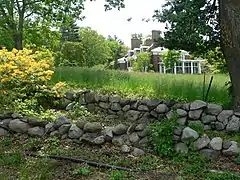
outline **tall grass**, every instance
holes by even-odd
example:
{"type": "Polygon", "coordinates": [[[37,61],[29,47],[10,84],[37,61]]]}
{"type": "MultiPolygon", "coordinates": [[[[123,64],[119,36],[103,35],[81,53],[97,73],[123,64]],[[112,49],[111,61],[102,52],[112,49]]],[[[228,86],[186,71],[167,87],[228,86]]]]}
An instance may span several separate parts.
{"type": "MultiPolygon", "coordinates": [[[[153,98],[168,99],[173,99],[181,101],[193,101],[197,99],[203,99],[203,75],[176,75],[170,74],[148,73],[133,73],[109,70],[102,70],[87,68],[71,67],[60,67],[62,68],[57,68],[52,80],[52,82],[62,81],[83,88],[90,88],[96,90],[105,91],[113,93],[117,93],[123,96],[149,97],[153,98]]],[[[230,107],[230,103],[227,89],[225,83],[229,78],[228,76],[219,74],[215,75],[213,81],[208,97],[208,101],[221,104],[226,107],[230,107]]],[[[211,75],[206,75],[206,90],[210,79],[211,75]]]]}

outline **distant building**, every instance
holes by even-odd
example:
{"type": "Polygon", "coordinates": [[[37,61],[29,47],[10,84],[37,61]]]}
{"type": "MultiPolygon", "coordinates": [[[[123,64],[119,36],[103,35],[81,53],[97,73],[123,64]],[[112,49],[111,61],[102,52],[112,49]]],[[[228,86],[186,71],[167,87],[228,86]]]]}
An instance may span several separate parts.
{"type": "Polygon", "coordinates": [[[130,71],[132,70],[132,66],[130,61],[128,60],[131,58],[135,59],[137,62],[137,57],[136,55],[141,52],[151,52],[152,54],[152,60],[153,68],[155,72],[163,73],[184,74],[200,74],[202,73],[202,69],[201,67],[204,60],[199,58],[195,59],[191,58],[191,56],[187,51],[181,50],[180,49],[181,55],[181,56],[178,63],[175,63],[174,67],[170,69],[167,69],[161,59],[161,56],[169,50],[163,47],[155,47],[155,42],[160,36],[161,31],[153,30],[152,33],[152,39],[146,39],[146,41],[142,44],[141,40],[137,39],[131,39],[131,48],[126,55],[118,60],[120,70],[126,70],[130,71]]]}

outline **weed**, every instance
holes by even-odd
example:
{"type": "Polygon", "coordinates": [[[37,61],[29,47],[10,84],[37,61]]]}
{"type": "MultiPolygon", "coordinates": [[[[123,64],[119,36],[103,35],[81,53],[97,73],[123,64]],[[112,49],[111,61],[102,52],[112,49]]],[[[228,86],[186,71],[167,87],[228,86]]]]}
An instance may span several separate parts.
{"type": "Polygon", "coordinates": [[[194,122],[189,122],[189,126],[188,124],[189,127],[197,132],[198,132],[199,135],[203,135],[204,133],[204,125],[201,123],[196,123],[193,121],[194,122]]]}
{"type": "Polygon", "coordinates": [[[2,141],[1,139],[1,144],[4,146],[8,146],[12,144],[12,140],[11,137],[6,136],[5,138],[4,136],[2,141]]]}
{"type": "Polygon", "coordinates": [[[111,174],[109,180],[125,180],[126,178],[126,172],[118,170],[115,170],[111,171],[111,174]]]}
{"type": "Polygon", "coordinates": [[[81,165],[79,166],[78,166],[74,169],[73,174],[76,175],[86,176],[90,174],[90,170],[88,165],[81,165]]]}
{"type": "Polygon", "coordinates": [[[22,162],[23,161],[22,156],[20,152],[10,153],[9,154],[7,153],[1,152],[0,155],[0,165],[10,165],[19,166],[22,162]]]}

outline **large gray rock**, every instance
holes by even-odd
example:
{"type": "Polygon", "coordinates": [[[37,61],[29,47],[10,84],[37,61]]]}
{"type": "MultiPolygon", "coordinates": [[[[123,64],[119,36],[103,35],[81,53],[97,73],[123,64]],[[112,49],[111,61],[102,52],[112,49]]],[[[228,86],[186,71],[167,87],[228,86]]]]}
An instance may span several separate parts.
{"type": "Polygon", "coordinates": [[[221,105],[215,104],[208,104],[207,107],[207,113],[211,115],[219,115],[220,112],[221,114],[222,109],[223,109],[221,105]]]}
{"type": "Polygon", "coordinates": [[[144,137],[145,137],[151,134],[151,130],[148,128],[146,128],[142,131],[138,132],[138,135],[143,138],[144,137]]]}
{"type": "Polygon", "coordinates": [[[18,133],[27,133],[29,128],[31,128],[29,124],[20,120],[21,119],[15,119],[11,121],[10,120],[9,126],[10,130],[18,133]]]}
{"type": "Polygon", "coordinates": [[[131,106],[130,105],[126,105],[121,109],[125,112],[127,111],[130,110],[131,106]]]}
{"type": "Polygon", "coordinates": [[[99,104],[99,108],[100,107],[104,109],[109,109],[109,105],[110,106],[108,103],[104,102],[100,102],[99,104]]]}
{"type": "Polygon", "coordinates": [[[66,134],[69,130],[71,126],[71,124],[63,124],[63,125],[59,127],[59,133],[62,135],[66,134]]]}
{"type": "Polygon", "coordinates": [[[122,98],[120,101],[120,105],[123,106],[127,105],[128,104],[129,104],[131,99],[127,98],[122,98]]]}
{"type": "Polygon", "coordinates": [[[176,113],[177,111],[177,113],[180,117],[184,117],[187,116],[188,113],[186,113],[188,112],[182,109],[177,109],[176,113]]]}
{"type": "Polygon", "coordinates": [[[66,117],[64,116],[60,116],[62,117],[58,117],[55,122],[54,127],[56,129],[57,129],[64,124],[70,124],[70,120],[66,117]]]}
{"type": "Polygon", "coordinates": [[[197,151],[198,150],[199,150],[207,146],[210,142],[210,139],[209,138],[205,133],[202,137],[198,138],[196,142],[195,141],[194,145],[197,151]]]}
{"type": "Polygon", "coordinates": [[[223,110],[217,117],[217,119],[221,122],[225,121],[225,120],[230,118],[233,114],[234,113],[233,110],[223,110]]]}
{"type": "Polygon", "coordinates": [[[109,98],[109,102],[114,103],[119,103],[121,99],[121,97],[117,95],[115,96],[110,96],[109,98]]]}
{"type": "Polygon", "coordinates": [[[144,105],[140,105],[138,108],[139,111],[149,111],[149,110],[148,106],[144,105]]]}
{"type": "Polygon", "coordinates": [[[35,117],[29,117],[28,119],[28,123],[33,126],[39,126],[44,127],[47,123],[47,122],[35,117]]]}
{"type": "Polygon", "coordinates": [[[133,132],[133,133],[129,135],[129,138],[130,142],[135,143],[137,143],[140,139],[137,133],[138,132],[133,132]]]}
{"type": "Polygon", "coordinates": [[[121,105],[118,103],[112,103],[111,106],[111,110],[116,111],[122,110],[121,109],[121,105]]]}
{"type": "Polygon", "coordinates": [[[192,142],[196,140],[199,136],[199,134],[194,130],[188,127],[184,128],[181,139],[182,141],[187,143],[188,142],[192,142]]]}
{"type": "Polygon", "coordinates": [[[137,131],[141,131],[145,129],[146,128],[146,124],[138,124],[135,129],[137,131]]]}
{"type": "Polygon", "coordinates": [[[189,118],[196,120],[200,118],[203,111],[202,109],[197,109],[199,110],[193,110],[189,111],[189,118]]]}
{"type": "Polygon", "coordinates": [[[90,143],[95,143],[93,142],[94,140],[94,139],[102,135],[100,132],[96,132],[98,133],[85,133],[81,136],[79,140],[82,141],[83,141],[90,143]]]}
{"type": "Polygon", "coordinates": [[[73,124],[70,128],[68,133],[68,137],[72,139],[79,139],[83,134],[84,133],[83,130],[82,130],[75,124],[73,124]]]}
{"type": "Polygon", "coordinates": [[[221,153],[219,152],[221,151],[217,151],[212,149],[203,149],[199,151],[201,152],[199,153],[201,153],[205,156],[211,158],[215,158],[219,157],[221,153]]]}
{"type": "Polygon", "coordinates": [[[97,145],[101,145],[104,144],[105,140],[104,136],[102,135],[103,136],[96,137],[93,141],[93,143],[97,145]]]}
{"type": "Polygon", "coordinates": [[[179,118],[178,117],[177,122],[179,125],[183,125],[184,126],[185,125],[187,121],[187,117],[181,117],[183,118],[179,118]]]}
{"type": "Polygon", "coordinates": [[[166,115],[167,119],[170,120],[175,117],[173,116],[175,115],[173,111],[172,110],[166,113],[166,115]]]}
{"type": "Polygon", "coordinates": [[[54,137],[55,136],[60,137],[61,136],[58,130],[54,130],[56,131],[52,131],[50,134],[50,137],[54,137]]]}
{"type": "Polygon", "coordinates": [[[53,122],[46,124],[45,129],[45,133],[50,133],[55,130],[54,127],[54,122],[53,122]]]}
{"type": "Polygon", "coordinates": [[[44,129],[45,128],[41,127],[36,126],[38,127],[29,128],[28,130],[28,134],[32,136],[35,136],[40,137],[44,136],[44,129]]]}
{"type": "Polygon", "coordinates": [[[225,126],[224,124],[220,122],[216,122],[215,125],[216,130],[220,131],[223,130],[224,130],[225,126]]]}
{"type": "Polygon", "coordinates": [[[146,104],[150,109],[153,109],[157,107],[162,101],[157,99],[151,99],[147,101],[146,104]]]}
{"type": "Polygon", "coordinates": [[[208,124],[212,122],[215,122],[216,120],[216,116],[212,115],[206,115],[202,117],[202,121],[204,124],[208,124]]]}
{"type": "Polygon", "coordinates": [[[156,109],[155,111],[158,113],[163,114],[163,113],[167,113],[169,110],[168,106],[165,104],[159,104],[156,109]]]}
{"type": "Polygon", "coordinates": [[[141,113],[138,111],[133,110],[129,110],[125,115],[125,119],[128,120],[132,121],[136,121],[139,117],[141,113]]]}
{"type": "Polygon", "coordinates": [[[134,148],[133,153],[132,151],[133,156],[138,157],[144,156],[145,154],[146,153],[142,150],[138,148],[134,148]]]}
{"type": "Polygon", "coordinates": [[[218,150],[218,151],[222,149],[222,145],[223,141],[220,137],[217,137],[213,138],[210,142],[210,147],[214,150],[218,150]]]}
{"type": "Polygon", "coordinates": [[[89,122],[85,124],[83,129],[85,133],[86,132],[92,133],[99,132],[102,130],[102,125],[99,123],[95,122],[91,123],[89,122]]]}
{"type": "Polygon", "coordinates": [[[228,149],[222,151],[223,155],[226,156],[235,156],[239,154],[240,152],[240,150],[238,146],[238,143],[234,141],[231,141],[232,144],[231,145],[228,149]]]}
{"type": "Polygon", "coordinates": [[[125,145],[123,144],[130,145],[131,144],[129,140],[129,137],[126,135],[122,135],[120,136],[114,136],[112,140],[112,144],[119,146],[125,145]]]}
{"type": "Polygon", "coordinates": [[[120,124],[116,126],[113,128],[113,133],[117,135],[121,135],[126,133],[128,128],[127,126],[123,124],[120,124]]]}
{"type": "Polygon", "coordinates": [[[190,110],[196,110],[201,109],[207,106],[207,103],[201,100],[198,100],[194,101],[194,102],[190,104],[190,110]]]}
{"type": "Polygon", "coordinates": [[[231,119],[228,123],[226,129],[227,132],[239,132],[240,124],[240,119],[234,115],[233,115],[231,119]]]}
{"type": "Polygon", "coordinates": [[[100,95],[100,101],[104,102],[108,102],[109,100],[109,95],[100,95]]]}
{"type": "Polygon", "coordinates": [[[0,137],[3,136],[7,136],[9,134],[7,130],[3,128],[0,128],[0,137]]]}
{"type": "Polygon", "coordinates": [[[12,119],[2,119],[4,120],[0,121],[0,127],[7,129],[8,129],[9,124],[12,119]]]}
{"type": "Polygon", "coordinates": [[[111,141],[113,138],[113,127],[105,127],[104,131],[103,132],[104,136],[106,141],[111,141]]]}
{"type": "Polygon", "coordinates": [[[94,103],[95,101],[95,93],[94,92],[90,92],[85,94],[85,99],[86,103],[94,103]]]}
{"type": "Polygon", "coordinates": [[[124,144],[121,148],[121,152],[124,153],[128,153],[132,150],[131,149],[129,146],[125,145],[124,144]]]}
{"type": "Polygon", "coordinates": [[[228,149],[232,144],[232,142],[228,140],[224,140],[226,141],[223,141],[223,149],[228,149]]]}
{"type": "Polygon", "coordinates": [[[175,148],[174,146],[176,152],[184,153],[188,153],[188,146],[184,143],[179,143],[175,144],[175,148]]]}
{"type": "Polygon", "coordinates": [[[148,146],[149,140],[149,138],[147,137],[142,138],[139,142],[138,141],[139,146],[144,147],[148,146]]]}
{"type": "Polygon", "coordinates": [[[78,121],[77,120],[76,125],[81,129],[83,129],[86,123],[88,123],[87,119],[82,119],[78,121]]]}

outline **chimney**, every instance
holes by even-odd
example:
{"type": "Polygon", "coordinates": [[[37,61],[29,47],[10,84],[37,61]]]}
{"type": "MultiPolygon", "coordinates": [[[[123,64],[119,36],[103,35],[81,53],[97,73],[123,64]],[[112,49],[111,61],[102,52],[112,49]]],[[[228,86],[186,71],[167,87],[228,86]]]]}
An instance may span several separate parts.
{"type": "Polygon", "coordinates": [[[160,30],[152,30],[152,38],[153,42],[154,42],[160,38],[161,32],[160,30]]]}
{"type": "Polygon", "coordinates": [[[135,48],[139,48],[142,43],[143,42],[139,39],[133,38],[131,40],[131,49],[133,50],[135,48]]]}

